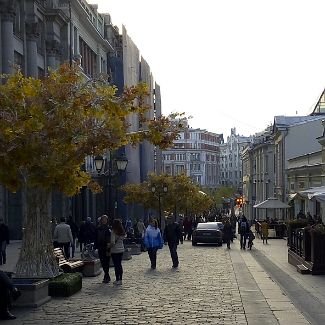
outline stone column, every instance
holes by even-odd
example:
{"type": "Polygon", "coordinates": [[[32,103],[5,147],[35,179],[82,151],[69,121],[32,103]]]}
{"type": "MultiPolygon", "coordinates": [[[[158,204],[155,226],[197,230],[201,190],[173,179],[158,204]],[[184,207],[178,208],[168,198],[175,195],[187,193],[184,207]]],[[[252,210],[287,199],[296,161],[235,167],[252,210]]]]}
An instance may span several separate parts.
{"type": "Polygon", "coordinates": [[[0,44],[2,51],[2,72],[11,74],[13,70],[14,58],[14,43],[13,24],[15,15],[14,8],[14,0],[9,0],[5,1],[0,1],[1,25],[1,39],[2,43],[0,44]]]}
{"type": "Polygon", "coordinates": [[[61,50],[60,43],[56,40],[48,40],[50,41],[46,41],[46,51],[48,67],[49,67],[52,69],[57,69],[58,67],[59,58],[61,54],[61,50]]]}
{"type": "Polygon", "coordinates": [[[26,41],[27,57],[27,74],[28,76],[37,78],[38,76],[38,69],[37,60],[38,56],[37,47],[37,40],[40,34],[39,33],[39,27],[37,22],[26,22],[26,37],[27,43],[26,41]]]}

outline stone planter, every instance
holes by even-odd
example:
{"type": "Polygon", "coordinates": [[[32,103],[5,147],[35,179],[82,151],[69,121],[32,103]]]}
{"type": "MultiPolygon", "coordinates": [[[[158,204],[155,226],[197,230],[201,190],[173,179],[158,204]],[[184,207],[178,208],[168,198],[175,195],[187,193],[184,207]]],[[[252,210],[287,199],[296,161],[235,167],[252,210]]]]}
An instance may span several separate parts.
{"type": "Polygon", "coordinates": [[[128,260],[132,259],[131,249],[129,248],[125,248],[122,259],[124,260],[128,260]]]}
{"type": "Polygon", "coordinates": [[[125,247],[131,249],[131,255],[140,255],[141,253],[141,244],[133,243],[125,245],[125,247]]]}
{"type": "Polygon", "coordinates": [[[324,234],[320,234],[316,232],[311,232],[311,261],[313,265],[312,270],[312,274],[325,274],[325,236],[324,234]]]}
{"type": "Polygon", "coordinates": [[[83,260],[84,264],[82,271],[83,276],[88,277],[92,277],[97,276],[102,272],[101,268],[101,264],[99,259],[96,259],[92,260],[83,260]]]}
{"type": "Polygon", "coordinates": [[[57,277],[50,279],[49,284],[49,295],[52,297],[68,297],[72,295],[81,290],[82,286],[82,274],[78,272],[79,273],[64,273],[60,275],[57,277]]]}
{"type": "MultiPolygon", "coordinates": [[[[131,248],[125,248],[123,255],[122,260],[128,260],[132,259],[131,248]]],[[[110,258],[110,266],[113,267],[114,265],[112,258],[110,258]]]]}
{"type": "Polygon", "coordinates": [[[13,306],[18,307],[38,307],[50,300],[52,298],[48,295],[48,291],[49,279],[33,279],[15,278],[12,279],[14,285],[21,291],[21,296],[17,300],[13,302],[13,306]]]}

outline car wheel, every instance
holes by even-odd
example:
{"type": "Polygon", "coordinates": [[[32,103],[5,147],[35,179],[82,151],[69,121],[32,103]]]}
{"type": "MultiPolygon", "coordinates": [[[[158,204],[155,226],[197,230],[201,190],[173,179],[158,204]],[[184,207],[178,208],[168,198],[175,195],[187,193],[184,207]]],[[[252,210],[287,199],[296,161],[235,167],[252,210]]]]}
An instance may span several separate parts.
{"type": "Polygon", "coordinates": [[[197,242],[193,241],[192,242],[192,246],[196,246],[197,244],[197,242]]]}
{"type": "Polygon", "coordinates": [[[218,243],[219,248],[221,245],[222,247],[223,242],[222,244],[222,241],[218,243]]]}

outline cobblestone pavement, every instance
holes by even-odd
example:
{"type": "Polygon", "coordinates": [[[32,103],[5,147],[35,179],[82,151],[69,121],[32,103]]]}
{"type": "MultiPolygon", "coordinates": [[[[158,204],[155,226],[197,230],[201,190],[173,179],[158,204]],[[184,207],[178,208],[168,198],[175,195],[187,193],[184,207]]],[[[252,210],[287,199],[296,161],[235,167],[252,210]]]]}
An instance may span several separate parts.
{"type": "MultiPolygon", "coordinates": [[[[186,242],[178,247],[180,266],[178,270],[171,269],[172,264],[167,246],[162,250],[158,252],[157,269],[151,271],[147,252],[134,257],[129,261],[123,261],[124,271],[123,286],[116,287],[112,284],[101,284],[102,275],[92,278],[83,278],[83,289],[78,293],[68,298],[53,299],[41,307],[27,312],[14,310],[18,317],[16,321],[5,322],[12,324],[247,324],[242,301],[229,253],[225,247],[207,246],[192,247],[190,242],[186,242]]],[[[114,280],[114,272],[112,268],[109,272],[114,280]]]]}
{"type": "MultiPolygon", "coordinates": [[[[123,285],[117,287],[112,284],[102,284],[102,275],[92,278],[83,278],[83,287],[81,291],[68,298],[53,298],[47,303],[35,309],[14,309],[13,312],[18,316],[17,320],[4,322],[2,324],[114,324],[208,324],[289,325],[293,324],[305,325],[309,323],[280,288],[255,260],[251,251],[240,251],[238,240],[235,240],[230,251],[225,246],[221,247],[206,245],[193,247],[188,240],[178,247],[180,266],[177,270],[173,269],[168,246],[158,252],[157,269],[152,271],[147,253],[135,256],[129,261],[123,261],[124,273],[123,285]]],[[[19,250],[17,245],[10,248],[11,252],[19,250]]],[[[114,268],[109,273],[114,281],[114,268]]],[[[6,266],[13,267],[15,261],[6,266]]]]}

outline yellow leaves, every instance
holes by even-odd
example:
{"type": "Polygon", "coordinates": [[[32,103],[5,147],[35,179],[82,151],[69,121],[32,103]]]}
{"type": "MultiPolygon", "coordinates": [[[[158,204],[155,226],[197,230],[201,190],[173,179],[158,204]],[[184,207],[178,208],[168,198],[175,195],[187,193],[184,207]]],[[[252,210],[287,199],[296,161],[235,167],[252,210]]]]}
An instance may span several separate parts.
{"type": "Polygon", "coordinates": [[[103,190],[101,186],[95,181],[94,180],[90,180],[87,185],[87,186],[92,192],[92,193],[96,194],[97,193],[101,193],[103,190]]]}
{"type": "Polygon", "coordinates": [[[175,207],[179,213],[191,212],[196,213],[202,213],[209,210],[211,208],[213,201],[209,195],[203,195],[200,193],[200,189],[197,185],[193,183],[192,179],[184,174],[174,176],[166,174],[157,175],[157,174],[152,173],[148,175],[148,180],[140,184],[129,184],[123,187],[126,194],[124,199],[126,203],[137,203],[149,208],[157,208],[158,200],[158,196],[160,196],[164,209],[174,211],[175,207]],[[164,187],[167,188],[167,192],[162,191],[164,187]],[[152,187],[155,187],[155,191],[152,193],[152,187]]]}
{"type": "Polygon", "coordinates": [[[78,67],[63,65],[57,70],[50,71],[49,75],[41,80],[24,77],[19,70],[14,74],[6,77],[5,83],[0,84],[0,157],[7,157],[7,161],[0,159],[0,170],[7,171],[0,174],[0,182],[11,189],[19,189],[23,180],[47,189],[56,189],[70,196],[76,193],[84,186],[88,186],[95,191],[100,190],[95,182],[90,182],[91,177],[79,169],[87,155],[104,152],[111,149],[116,149],[129,143],[134,145],[144,140],[148,140],[157,145],[164,147],[168,146],[177,135],[177,131],[166,117],[155,120],[149,120],[146,116],[151,107],[145,105],[145,98],[148,93],[148,86],[144,83],[125,89],[121,96],[117,95],[117,88],[104,83],[103,80],[85,80],[78,67]],[[129,121],[133,117],[141,122],[143,129],[129,134],[129,121]]]}

